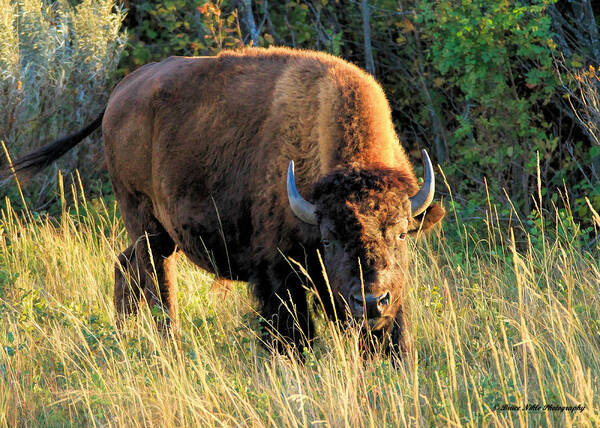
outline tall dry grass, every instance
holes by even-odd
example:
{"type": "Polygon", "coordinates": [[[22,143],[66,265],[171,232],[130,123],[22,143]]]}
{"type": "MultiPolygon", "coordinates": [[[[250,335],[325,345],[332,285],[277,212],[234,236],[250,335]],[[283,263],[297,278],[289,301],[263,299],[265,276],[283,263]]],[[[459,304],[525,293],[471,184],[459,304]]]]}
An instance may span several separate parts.
{"type": "Polygon", "coordinates": [[[80,204],[56,219],[16,214],[10,207],[0,215],[0,425],[5,426],[330,426],[600,426],[598,406],[600,366],[600,262],[594,250],[587,250],[576,225],[558,214],[553,229],[515,239],[513,230],[501,225],[491,204],[477,234],[474,221],[448,220],[446,230],[414,245],[413,285],[408,294],[416,352],[414,361],[396,369],[379,357],[363,360],[354,332],[338,332],[329,322],[319,319],[319,339],[303,365],[284,356],[268,354],[260,345],[254,306],[243,283],[229,290],[214,288],[211,277],[182,260],[179,270],[179,298],[181,309],[181,347],[157,335],[148,309],[127,324],[121,334],[114,330],[112,298],[113,264],[118,253],[127,246],[125,233],[114,206],[82,199],[80,204]],[[523,408],[527,405],[581,406],[579,410],[500,411],[502,404],[523,408]]]}

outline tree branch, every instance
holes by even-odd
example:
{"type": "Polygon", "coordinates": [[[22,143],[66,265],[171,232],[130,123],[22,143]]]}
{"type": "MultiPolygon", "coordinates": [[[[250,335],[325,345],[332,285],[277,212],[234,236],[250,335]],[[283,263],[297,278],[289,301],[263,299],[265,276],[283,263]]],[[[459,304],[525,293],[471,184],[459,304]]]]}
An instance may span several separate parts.
{"type": "Polygon", "coordinates": [[[252,0],[246,0],[244,1],[246,16],[246,25],[248,29],[251,39],[253,46],[258,46],[259,38],[259,31],[261,30],[257,29],[252,10],[252,0]]]}

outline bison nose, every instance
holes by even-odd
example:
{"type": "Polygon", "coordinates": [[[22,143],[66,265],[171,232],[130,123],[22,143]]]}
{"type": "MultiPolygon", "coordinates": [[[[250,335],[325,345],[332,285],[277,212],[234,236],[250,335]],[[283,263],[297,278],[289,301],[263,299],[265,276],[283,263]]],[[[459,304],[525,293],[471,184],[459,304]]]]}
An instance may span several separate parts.
{"type": "Polygon", "coordinates": [[[376,318],[380,317],[385,308],[390,302],[390,293],[388,291],[378,296],[371,293],[366,293],[363,300],[363,294],[352,294],[351,297],[352,308],[356,314],[361,313],[366,314],[367,318],[376,318]]]}

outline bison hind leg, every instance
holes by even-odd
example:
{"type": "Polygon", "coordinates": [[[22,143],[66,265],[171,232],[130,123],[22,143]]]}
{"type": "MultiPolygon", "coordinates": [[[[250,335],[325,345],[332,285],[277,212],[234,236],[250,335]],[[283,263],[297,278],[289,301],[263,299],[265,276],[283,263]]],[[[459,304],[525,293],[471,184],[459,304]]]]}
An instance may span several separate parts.
{"type": "Polygon", "coordinates": [[[126,317],[137,314],[141,293],[139,272],[137,268],[137,263],[135,263],[135,247],[132,245],[119,255],[115,267],[114,303],[116,312],[116,319],[117,327],[121,328],[126,317]]]}
{"type": "Polygon", "coordinates": [[[115,270],[115,281],[114,298],[117,326],[121,325],[125,317],[137,313],[140,303],[144,301],[148,304],[160,332],[165,336],[171,327],[176,325],[178,315],[176,282],[175,278],[176,244],[153,214],[152,202],[148,197],[138,194],[123,193],[117,180],[113,180],[113,186],[118,199],[123,219],[130,238],[133,244],[119,255],[115,270]]]}
{"type": "Polygon", "coordinates": [[[141,302],[147,302],[160,332],[165,336],[172,325],[177,323],[178,310],[177,306],[176,293],[175,265],[177,256],[173,242],[167,236],[143,236],[120,254],[115,265],[114,301],[116,313],[116,325],[120,328],[127,317],[137,313],[141,302]]]}

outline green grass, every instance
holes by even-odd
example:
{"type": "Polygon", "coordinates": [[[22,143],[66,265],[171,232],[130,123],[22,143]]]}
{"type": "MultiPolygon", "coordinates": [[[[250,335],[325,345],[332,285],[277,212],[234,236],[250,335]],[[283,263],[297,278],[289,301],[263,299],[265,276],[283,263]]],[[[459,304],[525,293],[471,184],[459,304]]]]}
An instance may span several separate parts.
{"type": "Polygon", "coordinates": [[[180,346],[156,333],[148,310],[126,324],[121,334],[115,330],[112,300],[113,267],[117,254],[129,244],[114,205],[83,200],[77,208],[51,219],[26,213],[18,215],[10,208],[2,212],[0,226],[0,426],[298,426],[600,426],[598,406],[600,367],[600,263],[598,254],[585,250],[587,244],[575,225],[557,215],[554,229],[524,235],[515,243],[510,227],[500,225],[492,214],[481,220],[447,219],[444,230],[414,244],[413,283],[408,295],[416,353],[414,362],[394,369],[387,360],[376,357],[365,361],[360,354],[354,332],[339,332],[325,320],[319,319],[319,339],[303,366],[285,356],[268,354],[260,345],[254,305],[244,283],[237,283],[229,290],[218,285],[211,276],[181,258],[178,277],[182,336],[180,346]],[[582,405],[584,411],[495,411],[496,406],[506,404],[523,407],[527,404],[582,405]]]}

